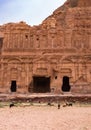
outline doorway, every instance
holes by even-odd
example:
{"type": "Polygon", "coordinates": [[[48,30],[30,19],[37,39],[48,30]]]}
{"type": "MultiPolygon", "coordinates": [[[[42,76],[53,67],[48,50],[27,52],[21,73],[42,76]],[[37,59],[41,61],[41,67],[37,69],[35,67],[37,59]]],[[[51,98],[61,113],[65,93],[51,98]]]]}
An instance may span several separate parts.
{"type": "Polygon", "coordinates": [[[14,79],[12,82],[11,80],[11,89],[10,87],[11,91],[12,92],[16,92],[17,87],[16,82],[14,79]]]}
{"type": "Polygon", "coordinates": [[[69,83],[69,77],[68,76],[64,76],[63,78],[62,91],[65,92],[69,92],[71,88],[70,84],[69,83]]]}
{"type": "Polygon", "coordinates": [[[33,77],[33,92],[38,93],[43,93],[50,92],[50,77],[33,77]]]}

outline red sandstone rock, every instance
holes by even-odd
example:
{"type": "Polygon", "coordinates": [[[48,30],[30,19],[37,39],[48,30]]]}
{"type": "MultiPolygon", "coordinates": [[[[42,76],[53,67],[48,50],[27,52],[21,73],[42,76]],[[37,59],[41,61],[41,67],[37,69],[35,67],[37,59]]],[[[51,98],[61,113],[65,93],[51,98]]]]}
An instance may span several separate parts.
{"type": "Polygon", "coordinates": [[[50,90],[54,92],[62,92],[63,77],[65,76],[69,78],[69,80],[71,87],[71,92],[86,93],[91,93],[91,0],[67,0],[64,5],[55,10],[52,15],[47,18],[38,26],[34,26],[32,27],[24,22],[16,23],[10,23],[0,26],[0,57],[1,55],[0,64],[0,76],[1,74],[0,83],[0,92],[10,92],[12,84],[13,83],[17,89],[14,89],[18,92],[34,92],[38,91],[43,92],[49,92],[50,90]],[[82,78],[84,80],[79,80],[82,78]],[[36,80],[33,78],[36,77],[36,80]],[[38,83],[40,84],[38,87],[38,83]],[[84,83],[85,80],[85,85],[84,83]],[[39,87],[42,86],[44,87],[39,87]]]}

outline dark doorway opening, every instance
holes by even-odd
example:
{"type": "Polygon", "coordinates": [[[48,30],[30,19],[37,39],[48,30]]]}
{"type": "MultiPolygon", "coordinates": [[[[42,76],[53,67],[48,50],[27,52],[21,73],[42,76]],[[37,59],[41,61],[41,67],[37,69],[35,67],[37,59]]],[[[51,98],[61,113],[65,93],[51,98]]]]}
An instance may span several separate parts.
{"type": "Polygon", "coordinates": [[[38,93],[43,93],[50,92],[50,77],[33,77],[33,92],[38,93]]]}
{"type": "Polygon", "coordinates": [[[69,92],[71,88],[70,84],[69,83],[69,77],[68,76],[64,76],[63,79],[62,91],[65,92],[69,92]]]}
{"type": "Polygon", "coordinates": [[[14,80],[12,81],[11,82],[11,92],[16,92],[16,87],[17,89],[16,82],[15,80],[14,80]]]}

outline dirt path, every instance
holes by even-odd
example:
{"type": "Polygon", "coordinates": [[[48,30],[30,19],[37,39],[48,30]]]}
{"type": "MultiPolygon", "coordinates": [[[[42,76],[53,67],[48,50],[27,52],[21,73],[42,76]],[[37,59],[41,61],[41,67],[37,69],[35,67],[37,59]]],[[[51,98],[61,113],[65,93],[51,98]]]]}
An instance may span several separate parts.
{"type": "Polygon", "coordinates": [[[42,107],[36,106],[32,106],[28,107],[16,107],[10,108],[6,107],[4,108],[0,108],[0,130],[91,130],[91,107],[74,107],[76,106],[70,107],[61,107],[60,109],[56,109],[58,108],[53,106],[52,107],[48,106],[40,106],[42,107]]]}

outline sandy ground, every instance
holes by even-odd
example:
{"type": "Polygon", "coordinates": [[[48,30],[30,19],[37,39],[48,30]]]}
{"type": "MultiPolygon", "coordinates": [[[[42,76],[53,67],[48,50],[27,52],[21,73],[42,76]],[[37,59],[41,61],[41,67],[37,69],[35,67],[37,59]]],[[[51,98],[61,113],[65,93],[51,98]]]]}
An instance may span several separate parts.
{"type": "Polygon", "coordinates": [[[74,106],[70,107],[62,107],[59,109],[58,110],[56,106],[31,106],[27,107],[14,107],[10,108],[6,107],[4,108],[0,108],[0,130],[91,130],[91,107],[78,107],[74,106]]]}

